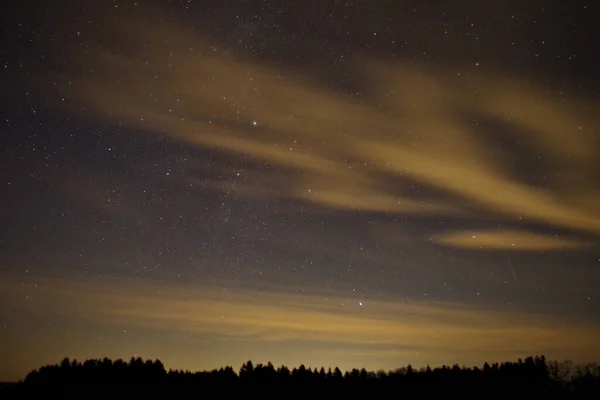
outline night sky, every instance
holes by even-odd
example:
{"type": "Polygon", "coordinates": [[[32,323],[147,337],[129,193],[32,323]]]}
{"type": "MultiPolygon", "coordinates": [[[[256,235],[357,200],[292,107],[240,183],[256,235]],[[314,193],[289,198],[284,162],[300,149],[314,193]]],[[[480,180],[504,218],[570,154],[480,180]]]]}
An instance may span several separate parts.
{"type": "Polygon", "coordinates": [[[595,2],[539,1],[196,0],[178,1],[22,1],[6,5],[2,13],[0,118],[0,380],[19,380],[31,369],[63,359],[158,357],[169,368],[200,370],[252,361],[295,366],[390,369],[406,365],[480,364],[544,353],[549,359],[596,360],[600,357],[600,62],[595,2]]]}

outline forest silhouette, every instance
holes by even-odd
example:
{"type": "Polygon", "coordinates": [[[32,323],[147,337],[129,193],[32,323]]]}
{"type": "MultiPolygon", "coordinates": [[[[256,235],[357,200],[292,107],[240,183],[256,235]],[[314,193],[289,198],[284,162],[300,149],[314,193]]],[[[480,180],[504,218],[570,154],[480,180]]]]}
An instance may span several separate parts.
{"type": "Polygon", "coordinates": [[[549,396],[553,398],[591,398],[600,394],[600,365],[595,363],[576,366],[570,362],[549,361],[542,355],[509,362],[485,364],[481,367],[447,366],[432,368],[428,366],[417,370],[410,365],[390,371],[371,372],[363,368],[344,372],[339,369],[311,368],[301,365],[290,370],[287,366],[274,367],[271,363],[254,365],[251,361],[245,362],[237,372],[230,366],[210,371],[196,372],[171,369],[167,371],[161,361],[131,357],[130,361],[103,359],[92,359],[82,362],[66,358],[58,364],[44,366],[31,372],[20,382],[2,387],[1,398],[14,398],[58,396],[62,398],[82,398],[129,393],[137,396],[164,395],[169,397],[182,396],[186,398],[256,396],[263,398],[378,398],[400,397],[406,394],[445,394],[474,395],[486,397],[511,394],[520,395],[549,396]]]}

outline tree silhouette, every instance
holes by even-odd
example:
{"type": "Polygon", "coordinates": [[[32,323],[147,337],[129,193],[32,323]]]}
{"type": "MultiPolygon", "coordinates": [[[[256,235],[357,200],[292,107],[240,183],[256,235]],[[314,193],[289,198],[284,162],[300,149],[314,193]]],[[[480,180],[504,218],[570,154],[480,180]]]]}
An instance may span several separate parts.
{"type": "Polygon", "coordinates": [[[243,378],[244,377],[250,377],[254,371],[254,367],[252,361],[249,360],[241,366],[239,375],[243,378]]]}
{"type": "Polygon", "coordinates": [[[267,398],[387,398],[391,393],[400,396],[407,394],[423,395],[452,393],[459,396],[474,395],[490,397],[525,395],[537,398],[541,396],[562,397],[597,398],[600,393],[600,365],[596,363],[575,366],[570,362],[547,361],[543,355],[520,359],[515,362],[484,363],[482,367],[448,366],[432,367],[428,365],[417,370],[410,365],[388,372],[380,370],[376,373],[356,368],[344,373],[337,367],[327,369],[301,365],[291,370],[285,366],[274,367],[272,363],[254,365],[250,360],[242,364],[237,375],[231,365],[207,372],[196,372],[176,370],[166,371],[164,365],[158,360],[144,360],[139,357],[132,357],[129,361],[104,359],[93,359],[80,362],[66,358],[54,365],[47,365],[30,372],[23,381],[9,388],[0,386],[0,397],[5,398],[23,398],[53,396],[67,397],[92,390],[94,394],[111,395],[117,387],[120,391],[131,390],[131,395],[137,397],[147,396],[154,397],[162,393],[169,398],[210,396],[214,393],[220,393],[224,398],[245,396],[267,398]]]}

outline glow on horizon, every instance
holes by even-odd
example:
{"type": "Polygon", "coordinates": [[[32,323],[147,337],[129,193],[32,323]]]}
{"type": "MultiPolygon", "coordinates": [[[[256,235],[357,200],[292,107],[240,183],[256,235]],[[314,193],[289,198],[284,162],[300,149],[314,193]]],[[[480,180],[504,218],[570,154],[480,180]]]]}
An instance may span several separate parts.
{"type": "Polygon", "coordinates": [[[25,317],[11,322],[23,326],[23,336],[12,339],[23,345],[34,342],[35,354],[23,352],[18,345],[11,350],[22,352],[15,371],[1,371],[3,379],[15,379],[43,363],[54,363],[66,356],[77,359],[109,357],[127,359],[136,354],[148,358],[160,358],[169,368],[198,370],[230,365],[237,368],[247,360],[277,364],[350,368],[393,369],[410,363],[415,366],[449,364],[479,365],[484,361],[503,361],[526,356],[532,352],[558,359],[575,356],[580,359],[600,356],[595,331],[598,327],[572,322],[567,324],[557,318],[524,312],[431,302],[370,299],[368,315],[347,305],[348,298],[329,294],[287,294],[284,288],[268,293],[251,289],[240,289],[226,292],[189,285],[167,285],[151,281],[125,284],[109,280],[92,282],[57,279],[9,279],[2,280],[0,288],[8,298],[28,298],[13,305],[25,317]],[[35,326],[57,325],[64,338],[57,340],[37,333],[35,326]],[[45,340],[43,347],[37,340],[45,340]]]}

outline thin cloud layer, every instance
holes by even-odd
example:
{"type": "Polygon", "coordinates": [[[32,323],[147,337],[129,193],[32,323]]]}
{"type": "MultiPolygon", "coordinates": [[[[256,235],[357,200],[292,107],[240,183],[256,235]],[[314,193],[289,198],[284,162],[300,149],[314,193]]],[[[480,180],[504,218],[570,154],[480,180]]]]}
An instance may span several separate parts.
{"type": "MultiPolygon", "coordinates": [[[[443,359],[458,355],[474,357],[482,352],[503,355],[515,352],[515,342],[518,348],[535,349],[550,355],[561,353],[566,349],[579,355],[583,350],[598,352],[594,328],[571,323],[566,325],[549,317],[505,311],[462,307],[458,305],[403,301],[366,300],[358,301],[336,296],[298,295],[258,292],[246,288],[226,293],[189,287],[154,285],[150,282],[122,285],[100,280],[93,283],[60,280],[38,279],[34,282],[20,282],[8,278],[2,282],[2,290],[10,298],[22,298],[25,293],[27,300],[9,306],[23,312],[31,312],[65,318],[82,318],[90,322],[107,324],[114,329],[147,329],[174,333],[179,332],[233,340],[265,342],[296,342],[310,339],[311,343],[358,345],[376,352],[382,346],[389,348],[407,347],[429,354],[438,352],[443,359]]],[[[2,302],[3,308],[10,305],[2,302]]]]}
{"type": "MultiPolygon", "coordinates": [[[[527,221],[597,235],[600,231],[600,190],[597,186],[600,140],[595,134],[599,126],[597,105],[559,96],[525,82],[473,71],[460,78],[442,70],[418,71],[412,68],[372,63],[364,64],[364,86],[370,89],[355,100],[311,82],[304,77],[243,60],[234,60],[218,54],[215,47],[177,27],[148,20],[124,21],[111,27],[125,40],[120,49],[88,49],[82,59],[103,74],[66,74],[65,79],[72,82],[70,96],[105,118],[197,147],[247,156],[277,169],[260,171],[261,179],[242,183],[233,188],[244,195],[273,195],[298,199],[338,210],[400,214],[470,215],[476,210],[484,210],[478,217],[487,218],[491,212],[507,224],[527,221]],[[528,180],[514,178],[524,167],[532,178],[528,180]],[[431,190],[444,194],[440,197],[426,194],[431,190]],[[515,149],[501,146],[508,141],[515,149]],[[150,40],[154,47],[143,46],[150,40]]],[[[539,241],[528,249],[544,250],[558,243],[542,245],[539,241]]],[[[465,245],[457,235],[445,240],[465,245]]],[[[217,183],[230,190],[228,182],[217,183]]]]}
{"type": "Polygon", "coordinates": [[[516,230],[503,230],[457,231],[438,235],[432,239],[438,243],[446,245],[475,250],[503,250],[526,251],[544,251],[577,249],[585,247],[585,243],[583,243],[555,236],[544,235],[533,232],[528,232],[516,230]]]}

